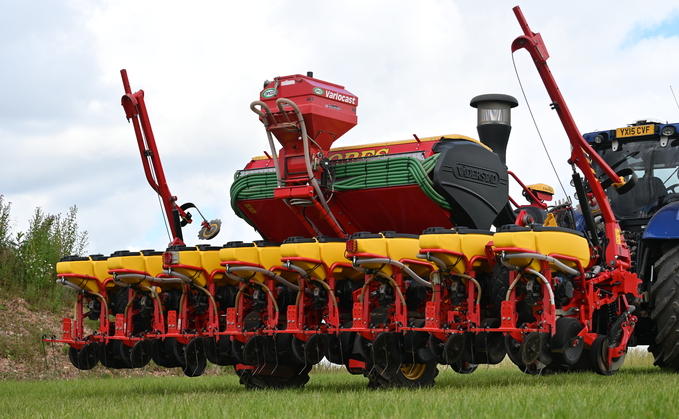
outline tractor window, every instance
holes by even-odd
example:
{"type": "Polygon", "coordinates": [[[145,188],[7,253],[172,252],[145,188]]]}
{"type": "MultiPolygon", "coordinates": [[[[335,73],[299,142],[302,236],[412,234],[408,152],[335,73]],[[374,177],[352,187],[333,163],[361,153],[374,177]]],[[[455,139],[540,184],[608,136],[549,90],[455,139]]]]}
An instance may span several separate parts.
{"type": "Polygon", "coordinates": [[[604,159],[616,172],[624,168],[632,168],[638,177],[638,183],[632,190],[624,195],[620,195],[610,187],[607,191],[614,212],[618,218],[643,218],[648,217],[665,203],[669,194],[679,193],[679,179],[677,175],[679,163],[679,147],[674,147],[669,144],[665,147],[661,146],[658,140],[623,143],[616,152],[611,149],[598,150],[604,159]]]}

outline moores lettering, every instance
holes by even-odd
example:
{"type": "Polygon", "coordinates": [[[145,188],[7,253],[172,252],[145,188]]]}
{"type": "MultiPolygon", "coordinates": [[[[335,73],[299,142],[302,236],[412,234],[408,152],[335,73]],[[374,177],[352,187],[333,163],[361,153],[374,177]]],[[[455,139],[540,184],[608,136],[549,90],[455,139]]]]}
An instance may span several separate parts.
{"type": "Polygon", "coordinates": [[[459,179],[471,181],[493,186],[497,186],[499,183],[499,176],[496,172],[468,165],[460,164],[456,164],[454,174],[459,179]]]}
{"type": "Polygon", "coordinates": [[[380,155],[384,155],[389,153],[389,148],[383,148],[381,149],[372,149],[366,150],[350,151],[342,153],[334,153],[329,155],[329,160],[338,160],[358,158],[374,156],[380,155]]]}

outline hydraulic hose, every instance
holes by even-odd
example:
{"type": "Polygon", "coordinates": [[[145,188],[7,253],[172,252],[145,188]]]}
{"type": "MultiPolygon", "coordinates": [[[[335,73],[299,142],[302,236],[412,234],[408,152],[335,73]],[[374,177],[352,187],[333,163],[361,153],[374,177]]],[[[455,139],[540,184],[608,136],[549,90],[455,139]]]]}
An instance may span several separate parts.
{"type": "MultiPolygon", "coordinates": [[[[79,292],[85,292],[85,289],[78,286],[68,281],[63,277],[58,277],[55,282],[59,284],[73,289],[79,292]]],[[[105,313],[105,317],[108,317],[108,306],[103,296],[96,292],[88,291],[87,294],[96,296],[97,298],[101,300],[101,306],[105,313]]]]}
{"type": "MultiPolygon", "coordinates": [[[[447,210],[451,208],[445,199],[434,189],[432,180],[429,175],[436,165],[440,154],[435,154],[423,161],[410,156],[381,159],[369,159],[361,161],[352,161],[342,162],[334,165],[336,181],[332,186],[333,190],[340,191],[346,191],[359,189],[391,187],[417,184],[427,196],[438,205],[447,210]]],[[[273,191],[277,184],[275,172],[259,172],[250,174],[246,171],[241,171],[236,173],[230,192],[231,196],[231,206],[235,213],[251,225],[253,225],[246,215],[237,205],[238,201],[261,199],[269,199],[273,197],[273,191]]]]}
{"type": "Polygon", "coordinates": [[[67,280],[63,277],[60,277],[56,279],[56,283],[59,284],[63,286],[69,287],[77,291],[84,291],[84,288],[80,287],[77,285],[67,280]]]}
{"type": "MultiPolygon", "coordinates": [[[[268,128],[270,120],[274,120],[274,118],[269,107],[265,103],[261,101],[253,101],[250,105],[250,109],[258,115],[259,115],[265,128],[268,128]],[[259,111],[255,106],[260,106],[259,111]]],[[[272,155],[276,176],[277,182],[277,186],[281,187],[282,185],[280,169],[278,163],[277,155],[274,141],[270,130],[266,129],[269,145],[272,155]]]]}
{"type": "Polygon", "coordinates": [[[397,267],[407,274],[413,279],[422,285],[433,289],[432,283],[422,278],[413,271],[406,265],[398,261],[388,258],[367,258],[365,259],[354,259],[353,265],[366,264],[375,264],[380,263],[385,264],[389,264],[397,267]]]}
{"type": "MultiPolygon", "coordinates": [[[[433,262],[435,264],[442,270],[448,272],[447,264],[442,260],[433,256],[429,253],[425,254],[417,254],[417,258],[422,259],[433,262]]],[[[451,272],[452,275],[460,277],[468,280],[474,283],[478,291],[476,302],[479,305],[481,300],[482,294],[482,289],[480,285],[476,279],[466,274],[459,273],[455,273],[451,272]]]]}
{"type": "MultiPolygon", "coordinates": [[[[287,287],[295,291],[299,291],[299,286],[296,285],[290,282],[281,276],[276,274],[273,272],[266,269],[260,267],[244,266],[233,266],[227,265],[226,270],[227,276],[233,272],[244,271],[248,271],[260,273],[272,278],[283,284],[287,287]]],[[[242,281],[241,276],[236,280],[242,281]]],[[[231,279],[236,279],[230,276],[229,276],[231,279]]]]}
{"type": "Polygon", "coordinates": [[[572,268],[564,264],[564,263],[553,257],[545,255],[538,253],[507,253],[502,258],[502,263],[509,268],[513,270],[519,270],[520,267],[507,262],[507,259],[513,259],[518,258],[543,260],[555,265],[561,270],[567,273],[574,275],[580,275],[580,271],[572,268]]]}
{"type": "Polygon", "coordinates": [[[309,180],[316,193],[316,197],[327,214],[328,217],[337,228],[339,233],[341,233],[347,236],[345,232],[342,229],[340,224],[337,220],[328,206],[318,182],[314,175],[311,165],[311,159],[309,147],[309,138],[307,134],[306,126],[303,115],[296,104],[291,100],[284,98],[279,98],[276,103],[281,113],[287,117],[287,114],[284,109],[283,105],[288,105],[292,107],[296,115],[300,125],[303,148],[305,159],[305,164],[309,180]]]}
{"type": "Polygon", "coordinates": [[[542,282],[548,292],[551,306],[555,307],[555,301],[554,296],[551,285],[547,279],[539,272],[532,269],[527,269],[528,272],[533,274],[537,276],[542,282]]]}

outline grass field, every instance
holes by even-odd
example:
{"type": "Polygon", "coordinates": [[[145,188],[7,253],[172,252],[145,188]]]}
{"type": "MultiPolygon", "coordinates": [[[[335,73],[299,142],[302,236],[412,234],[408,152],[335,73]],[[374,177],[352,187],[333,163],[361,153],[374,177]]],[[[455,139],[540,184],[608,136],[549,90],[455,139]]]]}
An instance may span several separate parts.
{"type": "Polygon", "coordinates": [[[299,418],[347,417],[376,418],[436,417],[503,418],[606,418],[610,417],[652,418],[675,417],[679,416],[679,375],[665,372],[652,366],[652,359],[643,352],[629,354],[626,363],[616,376],[604,377],[591,373],[579,373],[543,376],[526,375],[507,362],[495,367],[482,366],[472,375],[460,375],[442,366],[435,388],[415,390],[368,390],[365,377],[351,375],[343,369],[323,368],[312,373],[310,381],[303,390],[249,391],[238,384],[238,378],[232,373],[194,378],[178,377],[96,378],[84,373],[74,380],[22,381],[0,381],[0,417],[109,417],[171,418],[184,417],[299,418]]]}

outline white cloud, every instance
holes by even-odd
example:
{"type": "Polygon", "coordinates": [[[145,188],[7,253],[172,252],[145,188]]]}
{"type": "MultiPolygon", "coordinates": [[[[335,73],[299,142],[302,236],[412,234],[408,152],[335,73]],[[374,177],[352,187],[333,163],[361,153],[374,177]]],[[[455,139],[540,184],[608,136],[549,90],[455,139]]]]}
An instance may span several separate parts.
{"type": "MultiPolygon", "coordinates": [[[[475,136],[475,110],[469,107],[471,97],[493,92],[515,95],[521,104],[515,109],[508,158],[509,166],[527,183],[546,182],[560,189],[543,151],[512,68],[511,41],[521,33],[509,5],[501,1],[347,1],[336,3],[301,0],[277,3],[220,1],[182,2],[177,1],[45,1],[37,8],[22,1],[3,6],[0,15],[0,78],[6,82],[0,110],[0,140],[5,151],[0,169],[0,192],[12,205],[20,230],[37,205],[50,213],[66,212],[70,205],[78,205],[80,226],[90,231],[90,251],[106,253],[123,248],[163,247],[167,241],[156,197],[145,181],[131,125],[126,123],[119,102],[123,92],[119,69],[127,68],[133,90],[143,89],[170,188],[181,200],[197,203],[207,218],[222,218],[225,226],[217,241],[257,238],[252,229],[231,213],[228,192],[234,172],[268,147],[262,126],[247,106],[256,98],[264,80],[283,75],[313,71],[318,78],[340,84],[359,97],[359,125],[340,139],[340,145],[360,144],[455,133],[475,136]]],[[[646,117],[675,120],[679,114],[668,86],[679,88],[676,78],[678,37],[665,29],[679,11],[674,1],[646,1],[644,8],[654,13],[640,13],[638,1],[556,3],[531,0],[521,5],[532,30],[542,34],[551,55],[549,63],[581,131],[612,128],[646,117]]],[[[564,161],[570,150],[567,140],[527,52],[514,54],[521,79],[541,132],[565,185],[569,183],[570,169],[564,161]]]]}

